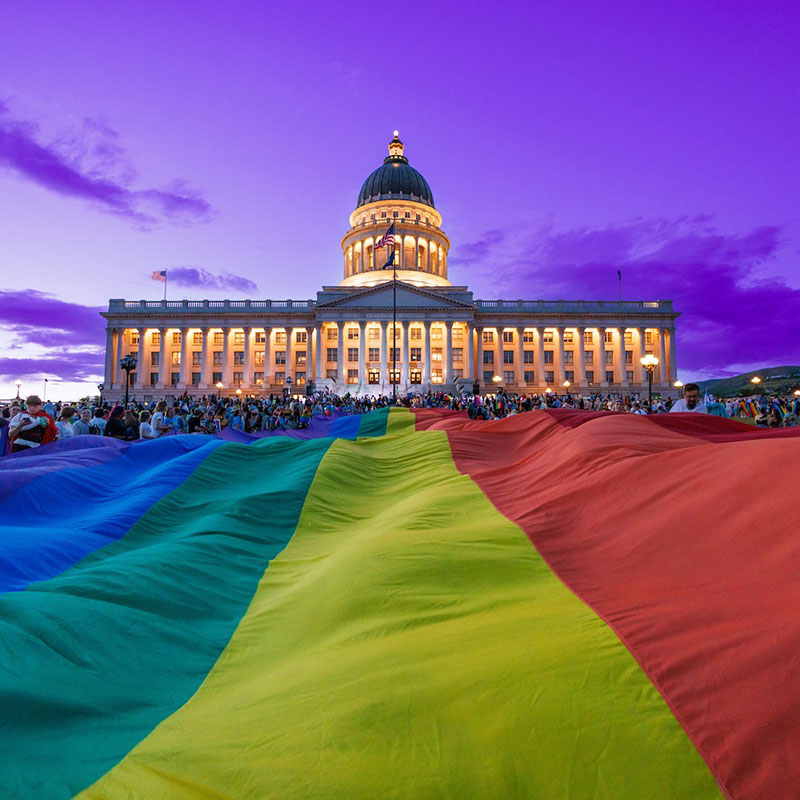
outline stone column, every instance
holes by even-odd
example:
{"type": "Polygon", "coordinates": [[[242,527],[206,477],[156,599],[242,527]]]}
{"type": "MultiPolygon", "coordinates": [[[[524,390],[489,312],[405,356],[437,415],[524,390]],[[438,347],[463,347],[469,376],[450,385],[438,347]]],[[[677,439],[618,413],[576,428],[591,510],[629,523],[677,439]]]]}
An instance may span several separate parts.
{"type": "Polygon", "coordinates": [[[390,362],[390,354],[387,349],[388,329],[389,322],[380,322],[381,336],[381,358],[380,381],[384,387],[389,383],[389,372],[391,367],[390,362]]]}
{"type": "Polygon", "coordinates": [[[517,377],[517,385],[525,387],[524,373],[525,369],[524,362],[524,345],[523,338],[524,328],[520,326],[515,329],[517,340],[517,367],[516,371],[517,377]]]}
{"type": "Polygon", "coordinates": [[[181,334],[181,357],[180,382],[186,389],[191,383],[191,367],[188,356],[188,346],[189,328],[183,326],[180,330],[181,334]]]}
{"type": "Polygon", "coordinates": [[[454,382],[453,375],[453,331],[456,323],[452,322],[445,325],[445,334],[447,338],[446,349],[446,357],[445,366],[443,374],[444,383],[452,384],[454,382]]]}
{"type": "Polygon", "coordinates": [[[669,339],[669,354],[668,375],[667,380],[671,383],[678,379],[676,345],[676,332],[674,327],[670,327],[669,329],[663,329],[668,331],[669,339]]]}
{"type": "Polygon", "coordinates": [[[114,382],[114,329],[109,327],[106,330],[106,348],[105,353],[104,382],[106,387],[110,390],[115,389],[114,382]]]}
{"type": "MultiPolygon", "coordinates": [[[[431,321],[426,319],[423,323],[425,334],[424,366],[422,380],[423,378],[423,385],[429,385],[431,381],[431,321]]],[[[416,247],[416,238],[415,240],[415,249],[416,247]]],[[[415,260],[416,258],[416,249],[415,251],[415,260]]]]}
{"type": "Polygon", "coordinates": [[[139,336],[139,340],[137,356],[137,374],[136,389],[141,392],[143,388],[144,382],[145,361],[146,357],[145,346],[145,340],[147,329],[143,327],[138,328],[139,336]]]}
{"type": "Polygon", "coordinates": [[[358,364],[359,376],[359,386],[363,387],[367,387],[366,364],[366,344],[365,340],[366,332],[366,322],[362,321],[358,321],[359,335],[359,360],[358,364]]]}
{"type": "Polygon", "coordinates": [[[266,386],[270,384],[269,376],[274,374],[274,370],[272,366],[271,347],[271,338],[272,332],[270,327],[266,324],[264,326],[265,337],[264,348],[264,364],[263,362],[264,381],[263,385],[266,386]]]}
{"type": "Polygon", "coordinates": [[[323,354],[323,347],[322,343],[323,337],[323,324],[320,322],[315,325],[315,358],[314,369],[315,381],[321,381],[323,378],[324,361],[323,354]]]}
{"type": "Polygon", "coordinates": [[[242,370],[242,391],[244,392],[252,386],[253,381],[252,377],[253,373],[252,367],[253,363],[251,337],[252,331],[252,327],[243,327],[244,337],[244,352],[242,370]]]}
{"type": "Polygon", "coordinates": [[[159,327],[160,337],[159,362],[159,386],[165,390],[168,385],[167,381],[168,371],[168,366],[166,363],[166,339],[167,329],[163,327],[159,327]]]}
{"type": "Polygon", "coordinates": [[[483,374],[484,370],[483,357],[483,326],[475,326],[476,339],[477,343],[476,363],[477,369],[477,373],[476,377],[485,391],[486,387],[483,387],[483,374]]]}
{"type": "Polygon", "coordinates": [[[201,351],[199,371],[200,371],[200,382],[198,388],[203,389],[208,388],[211,376],[208,362],[210,350],[209,345],[209,340],[212,334],[210,328],[205,327],[201,329],[201,351]]]}
{"type": "Polygon", "coordinates": [[[619,365],[618,370],[618,382],[621,386],[626,384],[626,375],[625,348],[624,335],[625,331],[624,326],[620,325],[617,330],[617,360],[619,365]]]}
{"type": "Polygon", "coordinates": [[[402,364],[401,383],[408,385],[410,382],[409,359],[409,322],[404,320],[402,323],[402,364]]]}
{"type": "Polygon", "coordinates": [[[637,341],[634,342],[633,360],[634,382],[638,384],[647,385],[647,375],[646,371],[642,365],[641,360],[644,356],[646,347],[645,342],[645,328],[636,328],[636,337],[637,341]]]}
{"type": "Polygon", "coordinates": [[[585,331],[584,327],[577,328],[578,347],[576,355],[577,357],[577,363],[573,365],[575,370],[575,381],[577,385],[583,387],[587,386],[585,364],[585,345],[584,341],[585,331]]]}
{"type": "Polygon", "coordinates": [[[471,381],[474,381],[475,377],[474,362],[474,330],[473,325],[467,321],[466,326],[467,348],[465,368],[466,375],[464,376],[471,381]]]}
{"type": "Polygon", "coordinates": [[[306,327],[306,363],[305,367],[306,379],[306,383],[314,379],[315,372],[314,371],[313,357],[314,353],[313,342],[314,326],[310,327],[306,327]]]}
{"type": "Polygon", "coordinates": [[[545,385],[545,372],[543,338],[544,329],[541,326],[536,328],[536,335],[535,342],[536,348],[534,360],[536,383],[538,390],[542,390],[545,385]]]}
{"type": "Polygon", "coordinates": [[[295,351],[294,328],[290,325],[285,328],[286,332],[286,364],[284,365],[286,377],[292,376],[292,391],[294,388],[294,377],[295,373],[294,354],[295,351]]]}
{"type": "Polygon", "coordinates": [[[564,347],[564,327],[556,327],[554,335],[557,339],[557,363],[554,368],[555,374],[556,391],[563,392],[563,384],[565,380],[564,347]]]}
{"type": "Polygon", "coordinates": [[[659,365],[657,369],[657,374],[659,381],[664,384],[668,384],[669,379],[668,376],[666,355],[665,328],[658,328],[659,348],[659,365]]]}
{"type": "Polygon", "coordinates": [[[229,326],[223,326],[222,330],[223,334],[222,367],[221,366],[223,388],[229,392],[232,387],[232,366],[230,356],[230,336],[231,330],[229,326]]]}

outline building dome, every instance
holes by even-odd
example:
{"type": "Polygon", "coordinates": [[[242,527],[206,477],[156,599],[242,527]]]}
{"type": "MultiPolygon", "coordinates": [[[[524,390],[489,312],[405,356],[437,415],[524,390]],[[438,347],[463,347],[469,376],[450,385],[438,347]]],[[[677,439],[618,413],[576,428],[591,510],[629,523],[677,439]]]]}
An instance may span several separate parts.
{"type": "Polygon", "coordinates": [[[403,144],[399,139],[396,131],[394,137],[389,145],[389,155],[384,160],[383,165],[371,173],[364,182],[358,196],[357,207],[377,201],[397,199],[414,201],[435,208],[432,192],[425,178],[415,169],[410,166],[407,159],[403,154],[403,144]]]}

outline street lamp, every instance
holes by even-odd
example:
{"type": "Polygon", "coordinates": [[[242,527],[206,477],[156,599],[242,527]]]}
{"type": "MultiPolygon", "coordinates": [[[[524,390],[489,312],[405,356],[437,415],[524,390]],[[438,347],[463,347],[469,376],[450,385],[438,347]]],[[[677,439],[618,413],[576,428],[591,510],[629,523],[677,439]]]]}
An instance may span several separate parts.
{"type": "Polygon", "coordinates": [[[640,359],[640,362],[647,372],[648,378],[648,411],[652,414],[652,384],[654,371],[660,360],[654,355],[649,353],[640,359]]]}
{"type": "Polygon", "coordinates": [[[793,392],[794,396],[799,397],[800,397],[800,389],[798,389],[793,392]]]}
{"type": "Polygon", "coordinates": [[[221,390],[223,388],[223,384],[221,381],[216,383],[216,387],[218,391],[218,404],[220,400],[221,390]]]}
{"type": "Polygon", "coordinates": [[[103,399],[102,395],[105,387],[103,383],[97,385],[99,392],[99,398],[100,406],[104,405],[103,404],[103,399]]]}
{"type": "Polygon", "coordinates": [[[15,383],[17,390],[16,399],[20,399],[20,388],[22,384],[22,381],[18,379],[15,383]]]}
{"type": "Polygon", "coordinates": [[[682,381],[678,380],[674,381],[673,385],[679,392],[679,396],[682,396],[682,388],[684,385],[682,381]]]}
{"type": "Polygon", "coordinates": [[[545,389],[545,393],[548,395],[552,394],[552,390],[553,391],[550,387],[548,387],[545,389]]]}
{"type": "Polygon", "coordinates": [[[500,383],[502,380],[501,376],[497,375],[494,375],[492,381],[496,384],[500,383]]]}
{"type": "Polygon", "coordinates": [[[239,388],[237,388],[235,393],[236,393],[238,399],[239,397],[239,400],[242,393],[242,390],[239,388]]]}
{"type": "Polygon", "coordinates": [[[563,383],[564,388],[567,390],[567,394],[569,391],[569,389],[571,385],[571,383],[569,380],[565,380],[563,383]]]}
{"type": "Polygon", "coordinates": [[[137,368],[137,357],[132,354],[123,357],[120,361],[120,366],[126,373],[125,407],[127,410],[129,398],[129,394],[130,372],[137,368]]]}

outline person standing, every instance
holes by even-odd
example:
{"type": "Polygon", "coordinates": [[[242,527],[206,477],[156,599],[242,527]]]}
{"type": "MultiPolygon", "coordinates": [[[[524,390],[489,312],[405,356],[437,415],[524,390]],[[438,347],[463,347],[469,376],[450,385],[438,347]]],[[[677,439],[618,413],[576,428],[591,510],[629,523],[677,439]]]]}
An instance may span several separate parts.
{"type": "Polygon", "coordinates": [[[58,432],[54,421],[51,416],[43,410],[41,399],[36,395],[31,395],[26,400],[26,409],[18,413],[10,420],[8,430],[12,453],[21,452],[35,448],[56,440],[58,432]]]}
{"type": "Polygon", "coordinates": [[[673,404],[669,412],[683,412],[708,413],[706,406],[700,399],[700,393],[699,386],[694,383],[687,383],[684,387],[684,396],[673,404]]]}
{"type": "Polygon", "coordinates": [[[55,424],[58,432],[57,438],[60,440],[68,438],[74,435],[72,423],[72,419],[75,413],[73,408],[69,407],[64,407],[61,412],[59,419],[55,424]]]}

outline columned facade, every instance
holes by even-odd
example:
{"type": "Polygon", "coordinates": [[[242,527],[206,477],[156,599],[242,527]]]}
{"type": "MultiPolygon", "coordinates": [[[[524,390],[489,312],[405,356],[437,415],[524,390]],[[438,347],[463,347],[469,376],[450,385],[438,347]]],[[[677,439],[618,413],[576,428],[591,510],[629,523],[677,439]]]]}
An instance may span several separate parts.
{"type": "Polygon", "coordinates": [[[648,381],[640,360],[648,353],[658,358],[653,384],[660,394],[676,393],[672,386],[677,376],[675,314],[671,301],[577,301],[475,300],[467,286],[451,284],[448,267],[449,243],[428,182],[409,163],[396,133],[386,159],[364,182],[341,245],[344,261],[343,280],[318,291],[314,300],[251,300],[112,301],[108,303],[104,395],[113,400],[123,395],[125,378],[118,366],[121,356],[135,355],[138,369],[131,375],[133,395],[141,399],[214,393],[256,395],[287,389],[304,392],[310,387],[365,394],[391,393],[393,381],[401,393],[434,390],[487,392],[502,388],[521,393],[556,392],[642,394],[648,381]]]}

